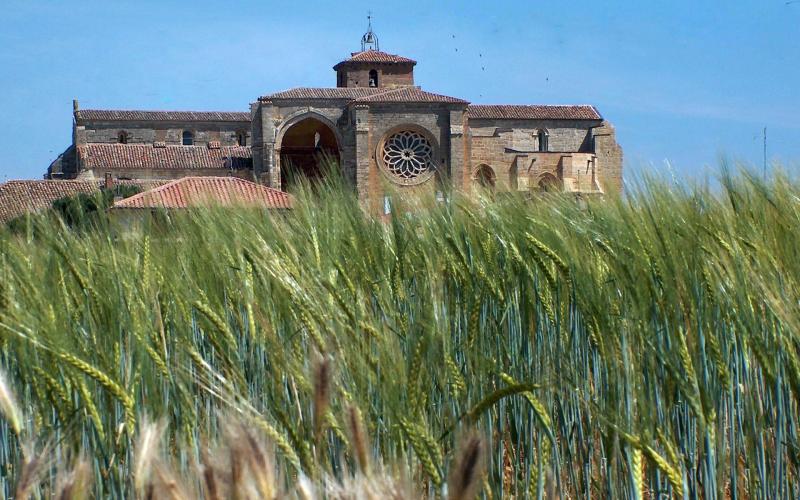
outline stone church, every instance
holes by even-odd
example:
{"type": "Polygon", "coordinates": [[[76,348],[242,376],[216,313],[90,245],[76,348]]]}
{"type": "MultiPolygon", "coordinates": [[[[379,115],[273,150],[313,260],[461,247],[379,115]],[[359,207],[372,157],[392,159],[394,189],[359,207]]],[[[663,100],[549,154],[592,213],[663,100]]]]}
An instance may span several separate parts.
{"type": "Polygon", "coordinates": [[[556,190],[579,193],[610,193],[622,190],[622,150],[616,141],[614,128],[592,105],[483,105],[425,90],[414,82],[415,60],[381,51],[371,26],[362,38],[361,50],[335,65],[336,87],[316,88],[299,87],[258,97],[247,112],[150,111],[81,109],[75,100],[72,145],[49,166],[46,179],[79,179],[158,180],[194,176],[237,176],[289,192],[300,175],[314,180],[324,175],[332,160],[363,201],[378,210],[384,205],[385,192],[409,189],[469,188],[479,185],[501,191],[556,190]]]}

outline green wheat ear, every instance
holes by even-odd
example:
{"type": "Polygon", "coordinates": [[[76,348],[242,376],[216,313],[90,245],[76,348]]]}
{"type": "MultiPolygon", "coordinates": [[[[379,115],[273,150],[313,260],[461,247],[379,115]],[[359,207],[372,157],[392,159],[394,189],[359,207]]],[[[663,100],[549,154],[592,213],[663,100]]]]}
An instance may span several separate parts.
{"type": "Polygon", "coordinates": [[[117,399],[122,405],[125,411],[125,422],[129,432],[134,432],[136,419],[133,399],[123,388],[104,373],[98,369],[76,357],[67,353],[59,353],[58,357],[79,371],[93,379],[97,382],[117,399]]]}
{"type": "MultiPolygon", "coordinates": [[[[541,426],[543,427],[551,441],[555,441],[555,436],[552,427],[552,422],[545,406],[540,400],[535,397],[532,391],[528,390],[521,393],[528,402],[534,411],[537,418],[541,426]]],[[[511,386],[518,385],[514,378],[505,373],[501,373],[500,376],[505,383],[511,386]]]]}
{"type": "Polygon", "coordinates": [[[466,413],[466,417],[469,422],[474,422],[485,412],[503,398],[513,395],[532,391],[533,390],[539,388],[540,385],[528,383],[520,383],[518,384],[510,384],[506,387],[496,390],[482,400],[466,413]]]}

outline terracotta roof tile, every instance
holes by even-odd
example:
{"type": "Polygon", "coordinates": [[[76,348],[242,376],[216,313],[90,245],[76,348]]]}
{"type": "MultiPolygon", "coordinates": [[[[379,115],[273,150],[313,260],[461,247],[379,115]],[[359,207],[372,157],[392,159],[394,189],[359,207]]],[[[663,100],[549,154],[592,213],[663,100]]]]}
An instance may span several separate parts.
{"type": "Polygon", "coordinates": [[[266,186],[234,177],[184,177],[154,189],[138,194],[115,203],[113,209],[185,208],[208,205],[228,206],[249,205],[266,208],[279,209],[286,209],[291,208],[293,198],[289,194],[266,186]]]}
{"type": "Polygon", "coordinates": [[[301,87],[287,90],[268,95],[262,96],[259,100],[284,99],[332,99],[351,100],[383,92],[386,89],[363,87],[357,87],[309,88],[301,87]]]}
{"type": "Polygon", "coordinates": [[[366,51],[356,52],[352,53],[350,58],[340,62],[335,65],[333,69],[337,69],[341,66],[350,63],[376,63],[399,64],[410,64],[415,65],[416,61],[409,58],[376,50],[368,50],[366,51]]]}
{"type": "Polygon", "coordinates": [[[599,120],[603,118],[594,106],[588,105],[470,105],[467,109],[467,116],[472,119],[566,119],[599,120]]]}
{"type": "Polygon", "coordinates": [[[410,103],[415,102],[450,103],[455,104],[468,104],[468,101],[457,98],[424,91],[417,87],[402,87],[395,89],[382,89],[382,92],[358,98],[354,102],[406,102],[410,103]]]}
{"type": "MultiPolygon", "coordinates": [[[[55,200],[68,196],[72,196],[82,193],[88,194],[98,191],[103,183],[103,180],[13,180],[0,184],[0,224],[28,213],[50,208],[55,200]]],[[[116,181],[116,183],[138,185],[145,189],[150,189],[165,183],[167,181],[129,181],[116,181]]]]}
{"type": "Polygon", "coordinates": [[[202,145],[190,146],[175,146],[155,147],[150,144],[89,144],[79,147],[78,153],[81,159],[83,167],[87,169],[115,169],[138,168],[167,169],[243,169],[252,167],[252,153],[250,147],[242,146],[224,146],[214,150],[202,145]]]}
{"type": "Polygon", "coordinates": [[[75,111],[75,118],[79,121],[174,121],[227,122],[250,122],[250,112],[218,112],[196,111],[151,111],[129,110],[98,110],[86,109],[75,111]]]}
{"type": "Polygon", "coordinates": [[[261,100],[284,99],[337,99],[358,102],[437,102],[463,104],[469,104],[465,100],[424,91],[416,87],[405,87],[389,89],[385,88],[353,87],[336,87],[334,88],[296,88],[261,97],[261,100]]]}

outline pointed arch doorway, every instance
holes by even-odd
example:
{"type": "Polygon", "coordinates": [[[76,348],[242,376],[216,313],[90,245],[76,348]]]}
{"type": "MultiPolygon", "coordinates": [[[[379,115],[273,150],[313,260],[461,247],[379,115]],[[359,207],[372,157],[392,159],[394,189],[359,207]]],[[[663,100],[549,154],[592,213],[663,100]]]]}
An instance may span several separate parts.
{"type": "Polygon", "coordinates": [[[312,115],[304,115],[286,125],[279,137],[280,171],[280,183],[282,191],[290,191],[304,179],[313,185],[322,181],[330,168],[337,168],[340,163],[340,144],[336,132],[329,123],[323,118],[312,115]]]}

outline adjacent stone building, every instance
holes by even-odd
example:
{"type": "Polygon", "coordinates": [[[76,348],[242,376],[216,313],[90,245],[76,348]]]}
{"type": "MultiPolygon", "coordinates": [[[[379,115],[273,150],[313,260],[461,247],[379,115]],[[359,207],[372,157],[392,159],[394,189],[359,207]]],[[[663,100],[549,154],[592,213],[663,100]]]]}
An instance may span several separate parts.
{"type": "Polygon", "coordinates": [[[300,176],[313,179],[325,176],[327,165],[334,164],[367,205],[380,208],[388,191],[423,189],[439,190],[446,186],[466,190],[478,184],[501,191],[558,190],[582,193],[618,193],[622,188],[622,150],[616,141],[614,128],[592,105],[475,105],[466,100],[426,91],[414,83],[415,60],[380,51],[377,38],[371,29],[362,37],[362,49],[334,66],[337,86],[328,88],[296,88],[259,97],[246,112],[187,112],[82,110],[74,103],[73,143],[48,169],[46,179],[90,179],[103,178],[157,180],[194,176],[237,176],[288,192],[300,176]]]}

